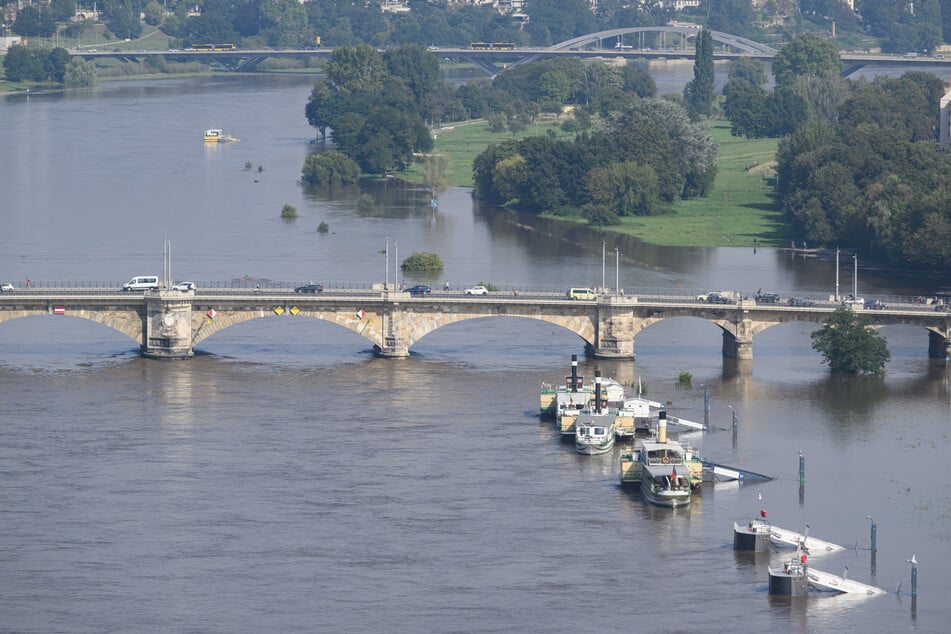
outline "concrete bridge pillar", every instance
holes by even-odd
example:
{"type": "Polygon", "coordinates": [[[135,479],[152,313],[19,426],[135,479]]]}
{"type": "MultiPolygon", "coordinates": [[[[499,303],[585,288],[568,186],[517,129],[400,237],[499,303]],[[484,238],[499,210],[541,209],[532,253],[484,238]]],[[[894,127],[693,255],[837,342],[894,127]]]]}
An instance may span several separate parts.
{"type": "Polygon", "coordinates": [[[737,321],[733,332],[723,329],[722,349],[722,353],[725,358],[731,358],[739,360],[751,360],[753,357],[753,326],[752,321],[748,318],[742,318],[737,321]]]}
{"type": "Polygon", "coordinates": [[[951,337],[945,336],[944,334],[929,330],[929,357],[943,360],[951,356],[951,337]]]}
{"type": "Polygon", "coordinates": [[[192,341],[193,335],[191,322],[194,293],[160,291],[145,294],[146,312],[143,327],[143,341],[142,350],[145,357],[167,359],[180,359],[193,357],[192,341]]]}
{"type": "Polygon", "coordinates": [[[636,298],[610,297],[599,302],[598,317],[595,342],[592,351],[595,356],[600,358],[623,359],[634,359],[634,324],[633,307],[637,302],[636,298]]]}
{"type": "Polygon", "coordinates": [[[385,358],[401,358],[409,356],[410,339],[403,334],[400,322],[406,322],[406,315],[401,311],[399,301],[391,301],[393,296],[399,297],[403,294],[384,290],[384,304],[382,310],[382,341],[375,345],[375,352],[377,356],[385,358]]]}

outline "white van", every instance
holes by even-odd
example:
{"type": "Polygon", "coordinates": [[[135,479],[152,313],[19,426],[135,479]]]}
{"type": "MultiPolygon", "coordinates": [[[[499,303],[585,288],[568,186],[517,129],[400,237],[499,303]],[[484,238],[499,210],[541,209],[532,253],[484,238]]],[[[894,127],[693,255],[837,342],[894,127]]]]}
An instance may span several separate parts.
{"type": "Polygon", "coordinates": [[[157,276],[136,276],[123,285],[122,289],[125,291],[137,291],[158,290],[159,286],[159,281],[157,276]]]}

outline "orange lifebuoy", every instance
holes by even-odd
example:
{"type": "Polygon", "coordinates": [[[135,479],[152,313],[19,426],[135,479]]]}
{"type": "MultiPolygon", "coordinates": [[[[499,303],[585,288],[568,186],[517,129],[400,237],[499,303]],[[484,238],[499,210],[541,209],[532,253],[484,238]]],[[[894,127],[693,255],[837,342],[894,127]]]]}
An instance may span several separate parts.
{"type": "Polygon", "coordinates": [[[663,458],[662,456],[662,463],[667,464],[669,464],[669,460],[670,461],[668,456],[664,456],[663,458]]]}

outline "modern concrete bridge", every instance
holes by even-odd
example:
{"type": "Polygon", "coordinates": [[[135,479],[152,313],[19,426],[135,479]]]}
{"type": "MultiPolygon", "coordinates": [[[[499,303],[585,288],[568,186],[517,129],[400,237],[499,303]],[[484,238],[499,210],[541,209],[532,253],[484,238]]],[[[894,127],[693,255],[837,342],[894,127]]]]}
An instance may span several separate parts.
{"type": "MultiPolygon", "coordinates": [[[[558,57],[652,59],[692,59],[694,55],[694,40],[700,32],[700,25],[681,25],[625,27],[590,33],[545,47],[520,47],[502,50],[486,50],[456,45],[429,47],[433,54],[442,57],[469,59],[493,75],[501,71],[504,66],[511,66],[543,58],[558,57]],[[645,35],[655,38],[654,49],[644,47],[645,35]],[[614,47],[620,43],[624,49],[614,47]]],[[[69,49],[70,54],[90,61],[101,58],[115,58],[129,62],[159,57],[180,61],[200,60],[212,61],[229,71],[252,71],[267,58],[331,59],[335,48],[240,49],[217,51],[176,50],[134,50],[133,44],[118,43],[108,50],[100,45],[69,49]]],[[[842,51],[839,56],[845,66],[844,76],[848,76],[866,65],[903,67],[951,67],[951,57],[890,55],[842,51]]],[[[715,46],[713,55],[716,60],[732,60],[740,58],[753,58],[769,63],[778,51],[770,46],[729,33],[710,30],[715,46]]]]}
{"type": "MultiPolygon", "coordinates": [[[[328,289],[317,295],[296,294],[285,288],[240,289],[212,288],[191,292],[169,290],[141,293],[124,293],[113,288],[76,290],[34,288],[0,294],[0,322],[38,315],[60,315],[96,321],[126,335],[139,344],[144,355],[155,358],[189,358],[195,346],[208,337],[238,323],[264,317],[309,318],[330,322],[359,334],[372,343],[380,357],[406,357],[415,342],[445,325],[472,319],[503,317],[527,318],[554,324],[577,334],[596,357],[625,359],[635,357],[635,336],[650,325],[673,317],[693,317],[709,321],[721,329],[723,357],[752,360],[754,336],[775,325],[796,321],[822,323],[837,306],[829,300],[810,307],[792,307],[782,304],[758,305],[752,299],[741,299],[735,304],[710,304],[697,302],[695,294],[625,296],[605,292],[595,301],[571,300],[557,293],[494,293],[479,297],[465,296],[457,292],[436,292],[419,298],[381,284],[369,289],[328,289]]],[[[857,309],[870,317],[875,327],[893,324],[920,326],[928,335],[928,356],[942,360],[951,355],[951,313],[909,301],[884,310],[857,309]]]]}

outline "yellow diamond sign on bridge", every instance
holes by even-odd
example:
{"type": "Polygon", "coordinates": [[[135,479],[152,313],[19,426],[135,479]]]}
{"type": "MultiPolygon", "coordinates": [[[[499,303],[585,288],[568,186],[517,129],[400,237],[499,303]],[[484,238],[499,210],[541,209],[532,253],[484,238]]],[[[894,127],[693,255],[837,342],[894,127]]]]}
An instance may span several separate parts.
{"type": "Polygon", "coordinates": [[[291,307],[288,312],[292,313],[291,314],[296,316],[300,311],[296,306],[291,307]]]}
{"type": "Polygon", "coordinates": [[[279,306],[275,308],[274,309],[274,313],[278,315],[282,315],[285,311],[284,307],[283,306],[279,306]]]}

